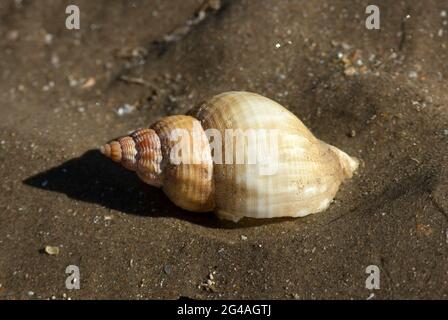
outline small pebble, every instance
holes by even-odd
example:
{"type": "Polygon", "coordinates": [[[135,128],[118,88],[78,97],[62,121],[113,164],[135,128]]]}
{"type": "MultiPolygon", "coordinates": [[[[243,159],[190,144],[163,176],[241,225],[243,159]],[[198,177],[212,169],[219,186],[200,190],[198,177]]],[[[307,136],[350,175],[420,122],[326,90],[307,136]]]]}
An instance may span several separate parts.
{"type": "Polygon", "coordinates": [[[19,37],[19,31],[17,30],[11,30],[7,35],[7,39],[13,41],[17,40],[19,37]]]}
{"type": "Polygon", "coordinates": [[[418,75],[416,71],[410,71],[408,75],[410,79],[411,78],[412,79],[416,79],[418,75]]]}
{"type": "Polygon", "coordinates": [[[172,269],[171,265],[165,265],[163,269],[164,273],[168,275],[171,274],[172,270],[172,269]]]}
{"type": "Polygon", "coordinates": [[[95,86],[96,82],[96,79],[93,77],[92,77],[88,79],[82,86],[83,89],[87,89],[92,87],[95,86]]]}
{"type": "Polygon", "coordinates": [[[60,251],[59,247],[53,246],[47,246],[49,245],[45,246],[45,252],[49,255],[58,255],[60,251]]]}
{"type": "Polygon", "coordinates": [[[79,81],[72,76],[69,76],[68,78],[69,84],[72,88],[73,87],[77,86],[79,82],[77,82],[79,81]]]}
{"type": "Polygon", "coordinates": [[[245,241],[249,238],[247,236],[243,235],[241,235],[241,239],[244,241],[245,241]]]}
{"type": "Polygon", "coordinates": [[[125,104],[117,110],[117,114],[120,116],[123,116],[131,113],[135,110],[135,106],[129,104],[125,104]]]}
{"type": "Polygon", "coordinates": [[[357,74],[357,70],[353,67],[351,66],[344,70],[344,74],[348,76],[352,76],[356,74],[357,74]]]}
{"type": "Polygon", "coordinates": [[[355,130],[351,130],[350,134],[348,135],[351,137],[355,137],[356,135],[356,131],[355,130]]]}
{"type": "Polygon", "coordinates": [[[52,34],[48,33],[47,33],[44,38],[44,40],[45,44],[50,45],[48,44],[52,44],[54,36],[52,34]]]}
{"type": "Polygon", "coordinates": [[[55,87],[55,83],[52,81],[50,81],[50,82],[42,87],[43,92],[44,91],[48,91],[53,88],[55,87]]]}
{"type": "Polygon", "coordinates": [[[343,49],[346,50],[350,50],[351,48],[352,47],[348,44],[343,42],[342,44],[341,44],[343,49]]]}
{"type": "Polygon", "coordinates": [[[54,53],[53,55],[52,53],[51,60],[51,64],[56,68],[58,68],[60,65],[60,60],[58,55],[54,53]]]}

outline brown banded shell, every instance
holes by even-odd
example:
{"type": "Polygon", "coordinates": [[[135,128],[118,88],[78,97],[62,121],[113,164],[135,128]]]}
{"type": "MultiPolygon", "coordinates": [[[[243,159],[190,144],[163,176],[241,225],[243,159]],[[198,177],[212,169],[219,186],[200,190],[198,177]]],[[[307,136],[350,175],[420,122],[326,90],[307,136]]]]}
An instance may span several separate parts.
{"type": "MultiPolygon", "coordinates": [[[[147,183],[162,188],[168,197],[177,205],[187,210],[200,212],[213,210],[222,218],[237,221],[243,217],[268,218],[287,216],[292,217],[300,217],[325,210],[330,204],[342,182],[351,177],[358,166],[358,161],[337,148],[317,139],[296,116],[274,101],[257,94],[245,92],[228,92],[213,97],[184,115],[166,117],[156,122],[148,129],[138,130],[129,136],[121,138],[102,147],[101,151],[107,156],[131,170],[135,170],[141,179],[147,183]],[[251,162],[250,158],[254,150],[250,134],[238,141],[239,132],[254,132],[270,141],[276,141],[276,162],[251,162]],[[195,138],[187,141],[188,148],[182,148],[175,158],[183,132],[195,138]],[[210,131],[225,138],[221,144],[215,144],[216,140],[208,139],[210,131]],[[275,172],[268,174],[261,173],[275,164],[275,172]],[[238,162],[238,151],[241,151],[243,162],[238,162]],[[215,157],[217,153],[222,155],[221,161],[215,157]],[[234,135],[225,136],[231,131],[234,135]],[[229,150],[237,150],[231,154],[229,150]]],[[[272,149],[262,149],[266,155],[273,155],[272,149]]]]}

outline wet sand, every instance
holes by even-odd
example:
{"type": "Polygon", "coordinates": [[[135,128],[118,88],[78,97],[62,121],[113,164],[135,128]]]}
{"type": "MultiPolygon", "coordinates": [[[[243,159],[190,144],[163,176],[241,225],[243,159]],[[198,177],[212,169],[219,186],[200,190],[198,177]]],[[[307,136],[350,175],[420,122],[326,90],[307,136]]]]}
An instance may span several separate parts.
{"type": "Polygon", "coordinates": [[[117,299],[180,298],[366,299],[373,293],[365,287],[367,265],[380,267],[380,289],[373,292],[376,299],[448,298],[448,93],[448,22],[446,1],[376,1],[381,10],[381,30],[367,30],[364,24],[367,1],[224,1],[205,4],[203,0],[113,1],[18,1],[0,2],[0,189],[0,299],[117,299]],[[207,97],[229,90],[251,90],[276,100],[297,115],[321,139],[364,161],[357,175],[338,192],[335,202],[325,212],[300,219],[244,220],[237,224],[218,220],[213,214],[192,214],[174,206],[161,191],[146,185],[136,176],[101,156],[96,148],[107,140],[148,125],[163,116],[183,113],[207,97]],[[74,3],[81,8],[81,30],[65,29],[65,6],[74,3]],[[65,289],[66,266],[80,266],[81,290],[65,289]],[[59,246],[58,255],[45,254],[45,246],[59,246]]]}

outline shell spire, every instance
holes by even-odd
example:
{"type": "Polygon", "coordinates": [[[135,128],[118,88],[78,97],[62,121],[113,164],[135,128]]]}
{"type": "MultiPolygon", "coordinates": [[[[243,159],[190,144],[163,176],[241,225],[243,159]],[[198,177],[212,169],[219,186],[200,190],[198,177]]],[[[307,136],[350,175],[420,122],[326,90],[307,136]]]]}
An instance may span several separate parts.
{"type": "Polygon", "coordinates": [[[122,158],[122,151],[121,146],[118,141],[111,141],[111,142],[104,145],[99,148],[100,152],[108,158],[109,158],[115,162],[120,162],[122,158]]]}
{"type": "Polygon", "coordinates": [[[162,186],[162,171],[161,169],[162,155],[160,139],[153,129],[141,129],[135,131],[128,136],[122,137],[112,141],[100,147],[99,149],[101,153],[115,162],[119,163],[128,170],[136,171],[139,177],[145,182],[153,186],[160,187],[162,186]]]}

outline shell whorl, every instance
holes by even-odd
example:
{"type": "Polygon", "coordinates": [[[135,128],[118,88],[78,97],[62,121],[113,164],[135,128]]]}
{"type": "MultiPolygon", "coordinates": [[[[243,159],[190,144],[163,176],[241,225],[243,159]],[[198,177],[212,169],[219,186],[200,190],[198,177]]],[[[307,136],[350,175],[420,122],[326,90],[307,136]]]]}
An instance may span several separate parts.
{"type": "Polygon", "coordinates": [[[156,187],[161,187],[163,183],[163,177],[161,165],[162,161],[162,150],[160,140],[156,132],[151,129],[140,129],[135,131],[128,136],[122,137],[112,141],[99,148],[101,153],[112,160],[119,163],[128,170],[135,171],[140,178],[145,182],[156,187]]]}
{"type": "Polygon", "coordinates": [[[214,193],[213,168],[213,163],[211,155],[211,151],[207,137],[199,121],[190,116],[184,115],[177,115],[163,118],[152,125],[151,127],[157,134],[160,139],[163,159],[162,163],[163,179],[163,189],[165,193],[176,205],[187,210],[199,212],[211,211],[215,208],[214,193]],[[184,146],[182,150],[177,149],[178,146],[184,146]],[[182,154],[177,154],[178,150],[182,154]]]}

